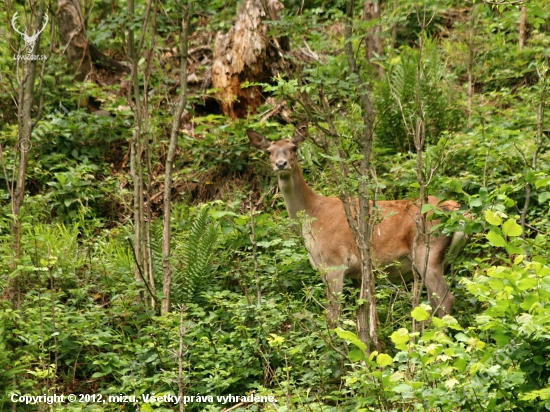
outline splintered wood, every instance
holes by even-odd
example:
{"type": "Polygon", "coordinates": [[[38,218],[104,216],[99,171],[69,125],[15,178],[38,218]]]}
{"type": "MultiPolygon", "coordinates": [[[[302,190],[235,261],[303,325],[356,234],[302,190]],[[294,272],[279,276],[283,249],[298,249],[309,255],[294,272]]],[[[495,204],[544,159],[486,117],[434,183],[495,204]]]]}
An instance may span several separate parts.
{"type": "Polygon", "coordinates": [[[234,118],[241,118],[246,116],[248,112],[255,113],[257,109],[265,100],[259,86],[240,87],[243,82],[267,82],[281,70],[282,55],[281,42],[268,37],[269,27],[264,23],[264,19],[273,20],[279,19],[279,11],[284,7],[278,0],[265,1],[255,0],[245,0],[238,5],[236,24],[226,33],[218,33],[216,38],[214,52],[214,60],[212,70],[212,84],[216,91],[215,95],[225,115],[234,118]],[[267,15],[264,6],[269,10],[267,15]]]}

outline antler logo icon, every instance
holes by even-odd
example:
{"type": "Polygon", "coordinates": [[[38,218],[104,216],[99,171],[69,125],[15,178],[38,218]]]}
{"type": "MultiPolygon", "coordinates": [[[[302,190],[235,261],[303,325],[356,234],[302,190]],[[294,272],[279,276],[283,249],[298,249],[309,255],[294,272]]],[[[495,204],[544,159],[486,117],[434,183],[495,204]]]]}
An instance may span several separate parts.
{"type": "Polygon", "coordinates": [[[27,55],[32,55],[38,36],[43,32],[47,25],[49,19],[47,14],[44,15],[44,22],[42,28],[38,32],[34,32],[31,36],[27,35],[26,32],[22,32],[17,29],[16,25],[16,21],[18,17],[18,11],[13,16],[11,23],[14,30],[23,37],[25,42],[26,46],[27,55]]]}

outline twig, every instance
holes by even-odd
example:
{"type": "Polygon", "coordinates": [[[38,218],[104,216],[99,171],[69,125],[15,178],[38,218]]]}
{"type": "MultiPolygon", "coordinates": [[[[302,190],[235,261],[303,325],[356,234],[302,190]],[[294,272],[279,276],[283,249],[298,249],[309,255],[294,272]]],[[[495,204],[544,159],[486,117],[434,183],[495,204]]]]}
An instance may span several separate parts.
{"type": "Polygon", "coordinates": [[[139,274],[147,289],[151,297],[154,301],[156,306],[156,298],[152,292],[148,283],[145,279],[143,275],[141,267],[138,261],[134,246],[131,241],[130,237],[126,237],[127,240],[133,253],[134,260],[139,274]]]}

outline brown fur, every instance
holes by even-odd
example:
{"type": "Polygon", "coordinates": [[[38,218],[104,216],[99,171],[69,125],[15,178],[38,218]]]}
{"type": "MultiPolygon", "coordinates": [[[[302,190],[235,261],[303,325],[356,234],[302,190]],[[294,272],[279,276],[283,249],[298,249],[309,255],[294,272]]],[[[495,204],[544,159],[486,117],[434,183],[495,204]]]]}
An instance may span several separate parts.
{"type": "MultiPolygon", "coordinates": [[[[307,123],[302,122],[296,128],[293,138],[270,142],[262,135],[251,130],[247,131],[250,142],[255,147],[268,152],[273,169],[278,175],[279,186],[284,198],[290,217],[297,218],[300,212],[305,212],[307,220],[302,226],[302,232],[312,265],[323,273],[328,288],[329,306],[328,311],[330,320],[336,319],[339,310],[336,295],[342,291],[344,277],[361,278],[361,268],[360,255],[346,217],[343,204],[340,199],[316,194],[307,184],[304,179],[296,157],[297,146],[304,140],[307,123]]],[[[415,201],[407,200],[377,201],[377,218],[379,222],[373,229],[372,244],[375,261],[378,267],[384,268],[391,282],[397,283],[411,279],[414,242],[417,229],[418,206],[415,201]]],[[[444,278],[445,255],[452,243],[462,243],[465,239],[464,234],[458,231],[452,238],[435,233],[430,236],[427,266],[423,271],[426,260],[427,247],[419,236],[416,243],[415,266],[421,274],[425,273],[424,280],[432,306],[440,316],[451,313],[455,300],[444,278]]],[[[427,202],[444,210],[455,210],[459,208],[459,204],[453,201],[447,201],[440,204],[437,198],[430,196],[427,202]]],[[[427,223],[428,231],[437,221],[427,223]]]]}

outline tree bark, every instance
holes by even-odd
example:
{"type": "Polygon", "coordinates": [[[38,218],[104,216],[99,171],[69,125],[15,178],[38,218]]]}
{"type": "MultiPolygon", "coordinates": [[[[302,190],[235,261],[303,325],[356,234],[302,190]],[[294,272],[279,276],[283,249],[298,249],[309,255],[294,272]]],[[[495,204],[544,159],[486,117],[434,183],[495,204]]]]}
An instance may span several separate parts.
{"type": "Polygon", "coordinates": [[[268,36],[269,27],[262,21],[268,18],[274,20],[279,18],[279,11],[284,7],[278,0],[272,0],[265,2],[268,10],[263,9],[262,0],[245,0],[238,5],[236,23],[227,34],[219,33],[216,38],[214,50],[214,58],[212,70],[212,80],[213,86],[216,90],[216,96],[225,115],[235,119],[246,117],[249,112],[255,113],[257,109],[265,101],[259,86],[240,87],[243,82],[267,82],[282,70],[280,54],[289,43],[276,41],[271,42],[268,36]]]}
{"type": "Polygon", "coordinates": [[[360,178],[358,186],[359,198],[359,207],[353,219],[349,203],[344,197],[343,200],[349,223],[361,254],[362,268],[361,288],[359,297],[362,302],[359,306],[357,316],[357,329],[359,338],[367,345],[367,351],[370,351],[370,343],[378,351],[379,343],[377,335],[378,320],[375,296],[374,276],[372,269],[371,251],[370,247],[373,227],[372,210],[373,201],[369,198],[367,180],[370,173],[370,163],[373,140],[373,131],[375,116],[375,110],[368,93],[362,81],[356,63],[351,40],[353,30],[354,0],[348,0],[346,10],[347,20],[344,31],[346,41],[344,46],[350,72],[353,73],[358,91],[363,112],[363,128],[359,143],[362,157],[360,165],[360,178]]]}
{"type": "Polygon", "coordinates": [[[174,115],[165,169],[164,204],[162,250],[163,284],[163,298],[161,308],[161,313],[166,314],[170,311],[171,274],[171,264],[170,260],[171,252],[170,244],[171,236],[170,224],[171,210],[172,169],[177,143],[177,138],[183,113],[187,103],[187,86],[188,46],[190,15],[189,6],[184,8],[184,15],[182,21],[182,29],[181,40],[182,44],[180,81],[181,87],[181,91],[178,103],[174,115]]]}
{"type": "MultiPolygon", "coordinates": [[[[373,58],[377,55],[380,56],[383,54],[383,47],[381,33],[381,27],[379,23],[368,30],[365,38],[366,46],[366,56],[368,61],[372,63],[373,58]]],[[[363,4],[363,20],[367,21],[380,19],[381,9],[380,11],[381,0],[376,0],[374,1],[365,1],[363,4]]],[[[379,65],[376,66],[380,76],[383,76],[384,72],[383,67],[379,65]]]]}
{"type": "Polygon", "coordinates": [[[116,73],[128,73],[129,69],[113,59],[105,55],[92,44],[85,35],[85,22],[79,4],[77,0],[58,0],[57,20],[61,46],[67,61],[75,72],[75,80],[79,81],[83,81],[92,73],[94,66],[104,68],[116,73]]]}
{"type": "Polygon", "coordinates": [[[64,49],[65,56],[70,65],[75,66],[76,73],[75,78],[78,81],[82,81],[89,75],[92,70],[92,60],[88,40],[84,33],[85,31],[84,22],[78,2],[70,0],[59,0],[57,16],[58,22],[58,27],[61,45],[64,49]]]}
{"type": "MultiPolygon", "coordinates": [[[[14,254],[14,262],[20,258],[20,240],[21,230],[20,215],[25,196],[26,176],[29,154],[31,147],[31,137],[34,125],[31,112],[34,101],[37,60],[26,60],[24,63],[23,78],[18,78],[19,85],[18,108],[18,137],[16,150],[19,157],[19,161],[17,167],[17,176],[14,189],[11,195],[11,211],[13,218],[10,226],[12,238],[12,247],[14,254]]],[[[15,292],[17,289],[17,281],[10,277],[8,280],[8,284],[3,294],[3,298],[15,304],[15,292]]],[[[44,2],[40,2],[34,31],[37,32],[42,25],[45,13],[45,7],[44,2]]],[[[41,35],[39,35],[32,51],[30,54],[37,55],[39,48],[41,35]]]]}
{"type": "Polygon", "coordinates": [[[519,49],[519,53],[523,53],[522,52],[524,46],[526,34],[525,35],[526,17],[526,6],[524,2],[521,6],[520,14],[519,35],[519,43],[518,47],[519,49]]]}

